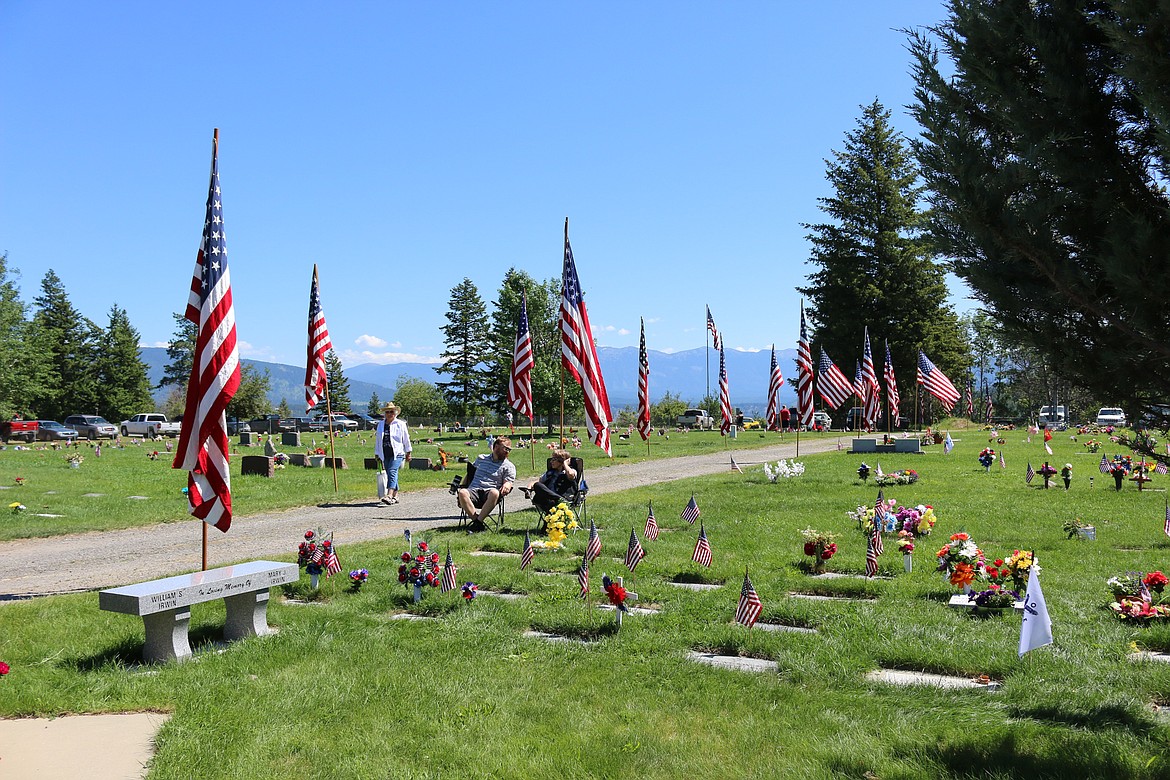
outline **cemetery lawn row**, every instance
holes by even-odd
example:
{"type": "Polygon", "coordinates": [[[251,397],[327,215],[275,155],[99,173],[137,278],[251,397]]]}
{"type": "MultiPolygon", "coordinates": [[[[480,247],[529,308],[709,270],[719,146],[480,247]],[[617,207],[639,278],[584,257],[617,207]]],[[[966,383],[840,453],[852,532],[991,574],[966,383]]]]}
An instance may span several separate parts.
{"type": "MultiPolygon", "coordinates": [[[[128,439],[123,449],[103,441],[100,459],[85,441],[78,448],[17,450],[10,444],[0,455],[0,541],[141,526],[169,522],[189,522],[186,496],[187,472],[171,468],[173,455],[165,450],[164,442],[128,439]],[[85,458],[79,469],[69,469],[65,456],[77,452],[85,458]],[[15,513],[8,506],[15,502],[27,507],[15,513]]],[[[262,447],[240,447],[233,436],[232,479],[233,508],[238,517],[301,506],[368,500],[375,496],[374,473],[363,469],[364,460],[373,456],[372,431],[337,437],[336,456],[345,459],[349,469],[338,471],[338,492],[334,492],[332,470],[290,466],[276,471],[273,479],[240,475],[242,455],[262,455],[262,447]]],[[[488,451],[485,441],[450,435],[439,437],[428,430],[412,429],[413,457],[437,459],[440,444],[450,456],[447,471],[400,470],[400,484],[404,492],[442,486],[467,469],[455,460],[460,454],[470,459],[488,451]]],[[[747,432],[733,442],[715,432],[671,433],[669,438],[652,436],[650,458],[662,458],[765,446],[795,440],[794,434],[747,432]]],[[[635,434],[635,443],[614,443],[614,463],[640,462],[648,459],[646,444],[635,434]]],[[[585,459],[587,475],[611,462],[596,446],[584,445],[573,453],[585,459]]],[[[277,447],[278,452],[302,454],[316,446],[326,448],[327,437],[302,434],[300,448],[277,447]]],[[[511,456],[521,477],[533,474],[530,450],[515,449],[511,456]]],[[[538,442],[536,473],[543,472],[548,450],[538,442]]]]}
{"type": "MultiPolygon", "coordinates": [[[[1170,568],[1170,546],[1162,532],[1165,494],[1087,482],[1097,459],[1077,456],[1077,442],[1055,441],[1056,459],[1077,464],[1071,492],[1024,485],[1023,468],[1043,446],[1010,439],[1003,447],[1010,468],[984,473],[975,456],[987,442],[970,433],[948,457],[936,446],[921,456],[881,456],[884,471],[913,467],[921,476],[915,485],[885,488],[888,499],[933,505],[939,520],[932,536],[921,540],[910,575],[888,541],[879,580],[811,578],[799,531],[809,526],[842,534],[829,571],[858,574],[864,570],[865,543],[845,512],[876,497],[876,487],[855,477],[861,457],[837,452],[807,457],[805,475],[769,484],[759,468],[590,498],[588,515],[602,528],[603,552],[591,569],[595,607],[602,573],[618,576],[658,615],[630,615],[616,633],[611,615],[577,599],[576,570],[587,534],[571,534],[564,552],[540,552],[530,568],[553,575],[518,571],[518,558],[473,556],[474,549],[520,552],[526,514],[517,515],[510,532],[469,536],[454,527],[425,533],[433,550],[454,555],[461,584],[526,595],[516,602],[428,590],[417,606],[396,579],[401,540],[338,546],[343,569],[368,567],[371,580],[352,594],[344,572],[310,594],[305,577],[287,593],[316,600],[296,607],[275,591],[269,620],[281,633],[207,653],[225,618],[220,603],[195,606],[191,632],[198,659],[148,670],[135,666],[144,638],[140,620],[99,611],[92,593],[0,605],[0,659],[12,664],[0,702],[1,716],[156,709],[175,714],[161,732],[150,778],[383,777],[668,777],[721,775],[782,778],[1097,777],[1160,778],[1170,774],[1170,726],[1151,706],[1170,704],[1170,664],[1128,660],[1134,648],[1170,651],[1170,627],[1123,624],[1107,608],[1106,578],[1121,572],[1170,568]],[[1036,550],[1056,643],[1017,659],[1020,617],[1013,613],[984,619],[945,606],[953,590],[933,569],[934,553],[958,530],[966,530],[992,559],[1019,548],[1036,550]],[[1002,682],[998,691],[894,687],[865,680],[877,668],[920,670],[1002,682]],[[816,634],[774,633],[730,624],[746,566],[764,605],[761,621],[813,628],[816,634]],[[751,674],[698,666],[685,657],[693,649],[776,661],[778,672],[751,674]],[[650,500],[663,532],[632,577],[620,562],[632,528],[641,533],[650,500]],[[714,555],[710,570],[690,561],[698,530],[678,517],[693,490],[714,555]],[[1096,524],[1097,541],[1067,540],[1061,522],[1074,515],[1096,524]],[[587,641],[557,644],[522,635],[529,628],[587,641]],[[718,590],[694,592],[671,585],[672,579],[725,584],[718,590]],[[846,597],[838,602],[793,598],[794,592],[846,597]],[[415,622],[391,618],[404,610],[439,619],[415,622]]],[[[290,554],[303,529],[290,529],[290,554]]]]}

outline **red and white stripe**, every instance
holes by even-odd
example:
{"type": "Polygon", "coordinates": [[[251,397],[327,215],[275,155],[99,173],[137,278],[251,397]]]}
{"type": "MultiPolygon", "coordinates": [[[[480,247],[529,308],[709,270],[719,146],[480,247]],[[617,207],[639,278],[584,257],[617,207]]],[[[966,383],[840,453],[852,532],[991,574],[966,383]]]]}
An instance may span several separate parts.
{"type": "Polygon", "coordinates": [[[814,406],[813,383],[814,372],[811,356],[810,344],[807,337],[806,321],[802,302],[801,306],[800,329],[800,337],[798,342],[797,367],[797,408],[798,426],[811,427],[813,423],[814,406]]]}
{"type": "Polygon", "coordinates": [[[651,407],[649,387],[649,374],[648,355],[645,338],[644,321],[641,321],[640,334],[639,361],[638,391],[637,430],[643,440],[648,440],[652,429],[651,422],[651,407]]]}
{"type": "Polygon", "coordinates": [[[864,350],[862,362],[862,382],[865,392],[863,399],[863,412],[866,428],[872,430],[876,428],[880,409],[880,386],[875,369],[868,332],[868,327],[865,327],[864,350]]]}
{"type": "Polygon", "coordinates": [[[314,263],[308,315],[308,341],[305,386],[306,411],[310,411],[317,405],[327,387],[326,354],[332,347],[321,302],[317,265],[314,263]]]}
{"type": "Polygon", "coordinates": [[[751,628],[757,620],[762,611],[762,603],[746,572],[734,619],[736,622],[751,628]]]}
{"type": "Polygon", "coordinates": [[[834,410],[849,400],[854,390],[853,386],[822,348],[817,380],[817,389],[822,399],[834,410]]]}
{"type": "Polygon", "coordinates": [[[768,396],[766,411],[766,421],[769,430],[779,430],[781,425],[780,416],[780,392],[783,386],[783,375],[777,362],[774,343],[771,350],[771,357],[768,396]]]}
{"type": "Polygon", "coordinates": [[[887,393],[889,421],[894,428],[900,424],[900,414],[899,410],[900,398],[897,386],[897,381],[887,340],[886,345],[886,354],[884,368],[884,379],[887,393]]]}
{"type": "Polygon", "coordinates": [[[607,455],[612,455],[610,427],[611,411],[585,304],[568,237],[568,219],[565,224],[564,259],[562,282],[562,302],[560,314],[561,347],[562,365],[583,388],[587,430],[591,441],[605,451],[607,455]]]}
{"type": "Polygon", "coordinates": [[[938,399],[948,412],[952,410],[955,404],[961,397],[960,393],[942,371],[935,366],[920,349],[919,355],[917,381],[931,395],[938,399]]]}
{"type": "Polygon", "coordinates": [[[721,425],[720,429],[721,435],[727,434],[730,430],[733,420],[733,413],[729,398],[729,388],[725,362],[724,351],[721,346],[720,351],[719,390],[719,399],[721,415],[721,425]]]}
{"type": "Polygon", "coordinates": [[[507,403],[520,414],[532,420],[534,414],[533,409],[531,372],[534,362],[531,337],[528,322],[526,292],[522,292],[521,307],[514,348],[513,361],[507,391],[507,403]]]}

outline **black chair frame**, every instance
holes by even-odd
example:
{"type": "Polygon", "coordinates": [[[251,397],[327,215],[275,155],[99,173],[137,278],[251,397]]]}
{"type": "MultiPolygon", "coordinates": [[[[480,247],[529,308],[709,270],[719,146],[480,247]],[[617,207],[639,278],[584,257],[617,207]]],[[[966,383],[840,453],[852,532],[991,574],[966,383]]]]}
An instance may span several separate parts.
{"type": "MultiPolygon", "coordinates": [[[[506,496],[500,495],[495,511],[493,512],[494,524],[494,530],[498,531],[504,527],[504,521],[505,513],[504,506],[506,496]]],[[[459,487],[460,489],[468,487],[471,483],[474,477],[476,470],[474,462],[470,461],[467,464],[466,473],[459,487]]],[[[470,519],[460,505],[459,507],[460,513],[458,525],[460,528],[470,519]]]]}

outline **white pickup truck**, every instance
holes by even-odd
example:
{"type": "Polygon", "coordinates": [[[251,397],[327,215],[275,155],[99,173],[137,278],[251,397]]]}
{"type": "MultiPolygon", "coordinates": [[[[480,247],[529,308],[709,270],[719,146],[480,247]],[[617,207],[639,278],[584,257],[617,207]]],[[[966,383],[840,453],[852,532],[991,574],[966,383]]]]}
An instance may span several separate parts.
{"type": "Polygon", "coordinates": [[[179,435],[181,430],[181,422],[169,422],[165,414],[157,413],[145,413],[136,415],[131,418],[120,423],[119,429],[122,436],[141,436],[150,439],[166,436],[174,437],[179,435]]]}
{"type": "Polygon", "coordinates": [[[689,409],[677,418],[677,424],[682,427],[687,428],[693,428],[701,430],[711,430],[715,428],[714,420],[706,410],[702,409],[689,409]]]}

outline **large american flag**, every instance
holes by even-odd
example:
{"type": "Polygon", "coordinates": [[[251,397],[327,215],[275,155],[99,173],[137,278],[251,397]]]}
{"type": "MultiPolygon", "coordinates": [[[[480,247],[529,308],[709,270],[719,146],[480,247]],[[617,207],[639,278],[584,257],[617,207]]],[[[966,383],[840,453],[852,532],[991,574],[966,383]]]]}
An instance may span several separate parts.
{"type": "Polygon", "coordinates": [[[602,548],[602,544],[594,521],[591,519],[587,546],[585,558],[590,561],[596,560],[599,556],[602,548]]]}
{"type": "Polygon", "coordinates": [[[700,531],[692,556],[692,561],[709,568],[712,563],[712,551],[708,540],[705,534],[705,530],[701,523],[700,531]]]}
{"type": "Polygon", "coordinates": [[[938,399],[947,411],[951,411],[961,395],[948,378],[927,357],[920,349],[919,354],[917,383],[923,385],[928,393],[938,399]]]}
{"type": "Polygon", "coordinates": [[[864,402],[865,392],[862,377],[861,363],[858,359],[855,363],[855,372],[853,380],[853,394],[858,398],[859,402],[864,402]]]}
{"type": "Polygon", "coordinates": [[[181,435],[172,467],[189,471],[188,496],[190,513],[225,532],[230,528],[232,514],[230,488],[229,455],[225,416],[225,409],[239,387],[241,378],[230,277],[228,268],[218,167],[218,133],[216,129],[213,141],[213,154],[203,236],[197,256],[185,318],[199,326],[188,385],[181,435]]]}
{"type": "Polygon", "coordinates": [[[973,380],[967,384],[967,386],[965,390],[966,414],[968,418],[973,418],[974,412],[973,387],[973,380]]]}
{"type": "Polygon", "coordinates": [[[649,503],[648,514],[644,530],[644,535],[648,540],[657,541],[659,534],[659,529],[653,511],[652,502],[649,503]]]}
{"type": "Polygon", "coordinates": [[[306,411],[311,411],[318,403],[327,387],[326,355],[332,346],[321,304],[317,265],[314,264],[308,311],[308,339],[305,384],[306,411]]]}
{"type": "Polygon", "coordinates": [[[448,546],[443,571],[440,592],[445,593],[455,589],[457,586],[457,568],[453,560],[449,547],[448,546]]]}
{"type": "Polygon", "coordinates": [[[722,349],[722,340],[714,321],[708,305],[707,308],[707,328],[712,335],[712,345],[714,349],[722,349]]]}
{"type": "Polygon", "coordinates": [[[867,326],[864,338],[864,350],[862,364],[862,378],[865,391],[863,406],[866,429],[876,429],[880,408],[880,388],[873,359],[867,326]]]}
{"type": "Polygon", "coordinates": [[[651,432],[651,407],[649,387],[649,367],[645,336],[644,321],[640,320],[639,370],[638,381],[638,398],[637,429],[643,440],[648,440],[651,432]]]}
{"type": "Polygon", "coordinates": [[[646,555],[641,545],[633,528],[631,528],[631,533],[624,562],[629,571],[633,573],[637,565],[646,555]]]}
{"type": "Polygon", "coordinates": [[[766,421],[769,430],[779,430],[781,424],[780,417],[780,393],[783,386],[783,375],[777,362],[774,342],[771,351],[771,357],[767,405],[766,410],[766,421]]]}
{"type": "Polygon", "coordinates": [[[733,414],[729,398],[729,389],[723,348],[720,346],[719,393],[719,399],[721,415],[721,423],[720,430],[722,436],[730,431],[733,419],[733,414]]]}
{"type": "Polygon", "coordinates": [[[797,407],[798,427],[802,426],[811,428],[813,423],[814,405],[813,369],[810,345],[807,335],[805,314],[802,301],[800,320],[800,332],[797,355],[797,407]]]}
{"type": "Polygon", "coordinates": [[[888,399],[889,411],[889,419],[895,427],[899,425],[900,421],[900,414],[899,410],[900,398],[897,387],[897,383],[888,342],[887,340],[885,344],[886,350],[884,369],[884,377],[888,399]]]}
{"type": "Polygon", "coordinates": [[[527,308],[526,292],[522,292],[521,305],[514,348],[512,366],[507,389],[507,403],[520,414],[532,420],[533,414],[531,371],[534,363],[532,343],[529,327],[527,308]]]}
{"type": "Polygon", "coordinates": [[[817,389],[822,398],[831,408],[836,409],[846,402],[853,393],[853,388],[849,381],[822,348],[817,381],[817,389]]]}
{"type": "Polygon", "coordinates": [[[735,615],[735,621],[750,628],[754,625],[762,611],[762,603],[750,580],[746,571],[735,615]]]}
{"type": "Polygon", "coordinates": [[[993,405],[989,390],[985,388],[985,424],[990,425],[993,417],[993,405]]]}
{"type": "Polygon", "coordinates": [[[693,493],[690,500],[682,512],[680,517],[692,525],[700,517],[700,510],[695,499],[693,493]]]}
{"type": "Polygon", "coordinates": [[[568,218],[565,223],[564,257],[560,319],[562,365],[583,388],[587,428],[590,439],[608,455],[612,455],[610,431],[611,411],[582,292],[568,236],[568,218]]]}
{"type": "Polygon", "coordinates": [[[535,551],[531,543],[529,532],[526,529],[525,534],[524,545],[521,556],[520,565],[521,570],[525,569],[532,561],[535,555],[535,551]]]}

